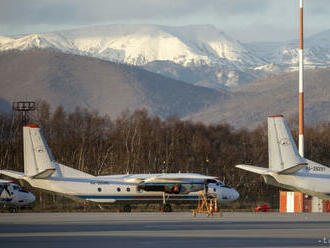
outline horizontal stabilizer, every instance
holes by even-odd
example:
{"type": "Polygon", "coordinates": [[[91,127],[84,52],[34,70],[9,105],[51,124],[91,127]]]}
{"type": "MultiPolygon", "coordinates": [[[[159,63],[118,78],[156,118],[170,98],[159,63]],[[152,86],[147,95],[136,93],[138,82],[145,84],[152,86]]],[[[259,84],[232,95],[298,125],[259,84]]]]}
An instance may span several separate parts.
{"type": "Polygon", "coordinates": [[[49,168],[33,176],[31,176],[31,178],[36,179],[46,179],[50,177],[56,170],[55,168],[49,168]]]}
{"type": "Polygon", "coordinates": [[[269,169],[261,167],[258,167],[249,165],[245,165],[241,164],[243,165],[236,165],[235,167],[248,171],[259,174],[264,175],[269,173],[269,169]]]}
{"type": "Polygon", "coordinates": [[[300,170],[307,165],[309,164],[307,163],[301,163],[299,164],[298,164],[289,168],[287,168],[283,170],[277,172],[278,174],[282,174],[286,175],[293,174],[298,171],[300,170]]]}
{"type": "Polygon", "coordinates": [[[23,179],[24,177],[24,173],[10,170],[0,170],[0,174],[2,174],[7,176],[11,178],[19,179],[23,179]]]}

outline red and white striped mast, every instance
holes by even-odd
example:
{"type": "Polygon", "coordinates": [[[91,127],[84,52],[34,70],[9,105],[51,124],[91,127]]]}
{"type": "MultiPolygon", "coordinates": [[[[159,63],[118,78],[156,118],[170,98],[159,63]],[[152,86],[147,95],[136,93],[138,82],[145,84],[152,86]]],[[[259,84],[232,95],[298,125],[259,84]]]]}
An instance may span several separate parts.
{"type": "Polygon", "coordinates": [[[304,156],[304,90],[303,73],[304,67],[303,58],[304,60],[303,53],[304,46],[303,37],[303,0],[300,0],[300,37],[299,58],[299,153],[303,158],[304,156]]]}

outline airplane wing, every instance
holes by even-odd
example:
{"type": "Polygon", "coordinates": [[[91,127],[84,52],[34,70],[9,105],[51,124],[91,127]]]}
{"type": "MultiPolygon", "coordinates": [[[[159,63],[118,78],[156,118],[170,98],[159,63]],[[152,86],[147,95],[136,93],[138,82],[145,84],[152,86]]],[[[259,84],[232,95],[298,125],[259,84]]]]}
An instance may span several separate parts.
{"type": "Polygon", "coordinates": [[[271,171],[267,168],[266,168],[254,166],[241,164],[242,165],[236,165],[235,167],[248,171],[262,175],[265,175],[269,173],[271,171]]]}
{"type": "Polygon", "coordinates": [[[142,180],[138,183],[137,188],[146,191],[153,191],[169,193],[174,194],[181,194],[199,191],[204,189],[205,185],[209,183],[217,183],[218,181],[216,177],[213,177],[195,174],[183,174],[178,173],[172,174],[168,174],[160,174],[149,177],[147,177],[143,180],[142,180]]]}
{"type": "Polygon", "coordinates": [[[23,179],[24,177],[24,173],[10,170],[0,170],[0,174],[6,175],[7,176],[11,178],[18,179],[23,179]]]}
{"type": "Polygon", "coordinates": [[[9,180],[4,180],[0,179],[0,185],[4,184],[8,184],[14,182],[9,180]]]}

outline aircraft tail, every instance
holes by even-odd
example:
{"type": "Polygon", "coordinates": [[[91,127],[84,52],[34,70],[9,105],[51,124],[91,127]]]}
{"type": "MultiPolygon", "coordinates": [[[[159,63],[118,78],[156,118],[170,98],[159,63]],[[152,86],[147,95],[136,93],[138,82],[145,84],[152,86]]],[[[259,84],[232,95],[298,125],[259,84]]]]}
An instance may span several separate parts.
{"type": "Polygon", "coordinates": [[[296,172],[302,168],[307,165],[306,160],[300,156],[290,130],[287,122],[282,115],[277,115],[268,117],[268,139],[269,161],[269,169],[280,174],[292,174],[296,172]]]}
{"type": "Polygon", "coordinates": [[[282,115],[277,115],[268,117],[268,139],[269,161],[269,168],[265,168],[248,165],[238,165],[235,167],[242,169],[262,175],[266,175],[274,173],[283,174],[292,174],[298,171],[307,165],[307,161],[300,156],[295,143],[292,136],[287,122],[282,115]]]}
{"type": "Polygon", "coordinates": [[[39,126],[35,124],[31,124],[23,127],[23,133],[24,155],[24,175],[31,178],[36,179],[46,179],[52,176],[63,177],[93,177],[93,176],[84,172],[63,165],[56,162],[46,141],[40,130],[39,126]]]}
{"type": "MultiPolygon", "coordinates": [[[[54,163],[55,161],[45,139],[41,133],[38,125],[33,124],[27,125],[23,127],[23,135],[24,157],[24,172],[25,176],[38,178],[38,176],[46,174],[47,171],[54,171],[55,169],[54,163]]],[[[48,173],[49,177],[52,174],[48,173]]]]}

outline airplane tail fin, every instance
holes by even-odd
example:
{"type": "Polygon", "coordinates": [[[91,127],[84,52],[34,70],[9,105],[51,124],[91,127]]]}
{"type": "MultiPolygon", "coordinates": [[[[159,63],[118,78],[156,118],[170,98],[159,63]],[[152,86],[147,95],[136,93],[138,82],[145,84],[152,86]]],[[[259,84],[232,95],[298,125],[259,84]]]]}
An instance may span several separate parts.
{"type": "Polygon", "coordinates": [[[307,161],[299,155],[297,148],[292,136],[287,122],[282,115],[277,115],[268,117],[268,139],[269,161],[269,168],[265,168],[248,165],[236,165],[236,167],[241,169],[262,175],[268,175],[273,173],[284,174],[292,174],[298,171],[307,165],[307,161]]]}
{"type": "Polygon", "coordinates": [[[287,122],[282,115],[277,115],[268,117],[268,139],[269,161],[269,169],[280,174],[292,174],[296,172],[302,168],[307,164],[305,159],[300,156],[290,130],[287,122]]]}
{"type": "Polygon", "coordinates": [[[46,179],[52,176],[63,177],[94,177],[91,175],[86,173],[61,164],[56,162],[46,141],[40,130],[39,126],[35,124],[31,124],[23,127],[23,133],[24,155],[24,175],[31,178],[36,179],[46,179]]]}
{"type": "Polygon", "coordinates": [[[50,169],[55,171],[54,163],[55,161],[51,152],[43,135],[41,134],[39,126],[35,124],[31,124],[23,127],[23,135],[24,157],[24,172],[25,176],[32,177],[38,176],[43,174],[50,169]]]}

